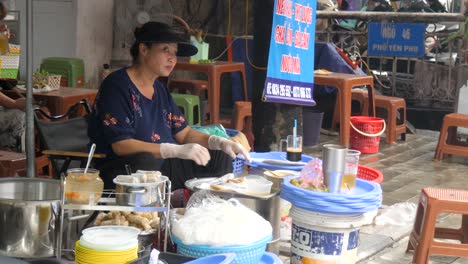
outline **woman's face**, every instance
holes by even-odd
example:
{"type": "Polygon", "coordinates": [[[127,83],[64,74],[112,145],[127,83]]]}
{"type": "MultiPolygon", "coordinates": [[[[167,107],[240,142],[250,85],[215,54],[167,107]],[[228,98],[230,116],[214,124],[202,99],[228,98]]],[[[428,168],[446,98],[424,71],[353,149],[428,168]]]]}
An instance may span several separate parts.
{"type": "Polygon", "coordinates": [[[153,43],[150,48],[142,44],[141,43],[143,49],[140,50],[142,57],[143,64],[151,71],[155,73],[158,77],[160,76],[164,77],[170,74],[174,68],[177,61],[177,43],[153,43]]]}

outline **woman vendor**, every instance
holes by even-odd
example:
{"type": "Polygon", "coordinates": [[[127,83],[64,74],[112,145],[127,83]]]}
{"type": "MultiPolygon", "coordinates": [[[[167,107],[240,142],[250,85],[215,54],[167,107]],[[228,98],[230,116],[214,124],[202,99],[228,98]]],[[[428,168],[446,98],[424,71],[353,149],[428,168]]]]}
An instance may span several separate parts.
{"type": "Polygon", "coordinates": [[[177,56],[191,56],[197,53],[197,48],[185,42],[167,24],[156,22],[149,22],[134,31],[135,41],[130,50],[133,61],[132,66],[112,72],[102,83],[90,119],[88,134],[92,142],[97,144],[96,152],[106,154],[106,159],[96,161],[96,168],[100,170],[100,175],[105,183],[105,188],[113,188],[113,177],[126,173],[126,165],[133,170],[159,170],[171,180],[173,190],[183,188],[186,180],[197,177],[218,177],[232,171],[232,160],[237,154],[241,154],[250,161],[248,151],[239,144],[221,137],[204,134],[189,127],[183,115],[173,100],[168,89],[158,78],[168,76],[176,66],[177,56]]]}

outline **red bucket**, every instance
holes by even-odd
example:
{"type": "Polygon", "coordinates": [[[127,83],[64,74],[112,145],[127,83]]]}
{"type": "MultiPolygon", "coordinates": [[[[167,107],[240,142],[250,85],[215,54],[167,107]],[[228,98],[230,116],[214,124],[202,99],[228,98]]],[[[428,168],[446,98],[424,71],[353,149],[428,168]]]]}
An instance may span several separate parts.
{"type": "Polygon", "coordinates": [[[378,152],[379,148],[380,138],[381,134],[385,131],[386,127],[385,120],[381,118],[364,116],[350,116],[350,148],[361,151],[361,153],[374,153],[378,152]]]}

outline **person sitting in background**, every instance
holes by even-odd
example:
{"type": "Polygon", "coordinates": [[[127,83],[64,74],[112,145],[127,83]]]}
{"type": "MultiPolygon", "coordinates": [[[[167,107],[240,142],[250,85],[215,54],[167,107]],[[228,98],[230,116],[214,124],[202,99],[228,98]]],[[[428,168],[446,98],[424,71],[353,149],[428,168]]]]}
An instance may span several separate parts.
{"type": "Polygon", "coordinates": [[[25,98],[21,98],[14,100],[10,98],[4,94],[0,92],[0,150],[13,151],[17,152],[21,152],[21,138],[25,131],[25,114],[23,110],[25,109],[25,98]]]}
{"type": "Polygon", "coordinates": [[[168,89],[158,78],[168,76],[174,68],[177,61],[177,56],[191,56],[197,53],[197,48],[181,39],[167,24],[156,22],[149,22],[134,31],[135,41],[130,50],[134,63],[129,67],[115,71],[106,77],[100,87],[89,123],[88,134],[92,142],[96,143],[96,152],[106,154],[105,160],[96,160],[96,169],[98,169],[107,189],[114,187],[113,180],[117,175],[127,174],[125,165],[129,166],[133,173],[137,170],[159,170],[171,179],[173,190],[184,188],[185,181],[192,178],[217,177],[232,172],[232,161],[238,153],[250,160],[247,150],[238,143],[216,136],[212,136],[196,131],[188,126],[184,116],[174,102],[168,89]]]}
{"type": "MultiPolygon", "coordinates": [[[[26,102],[24,98],[20,98],[16,100],[12,99],[0,92],[0,150],[14,151],[19,152],[21,151],[21,138],[25,131],[25,115],[24,111],[26,102]]],[[[0,34],[4,34],[6,41],[6,45],[8,45],[9,30],[6,24],[0,23],[0,34]]],[[[3,20],[6,16],[8,12],[7,7],[3,1],[0,1],[0,20],[3,20]]]]}

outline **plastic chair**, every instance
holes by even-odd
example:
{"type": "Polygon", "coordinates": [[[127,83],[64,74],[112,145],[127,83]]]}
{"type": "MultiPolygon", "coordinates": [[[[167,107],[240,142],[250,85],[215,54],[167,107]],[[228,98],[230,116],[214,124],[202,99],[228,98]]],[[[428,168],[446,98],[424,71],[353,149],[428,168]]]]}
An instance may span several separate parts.
{"type": "Polygon", "coordinates": [[[200,101],[199,97],[195,95],[171,93],[172,96],[176,104],[182,111],[189,125],[192,126],[197,125],[197,126],[201,125],[200,110],[200,101]]]}
{"type": "Polygon", "coordinates": [[[76,87],[83,87],[85,76],[84,63],[82,59],[76,58],[54,57],[50,57],[48,58],[44,58],[40,66],[40,70],[44,70],[52,74],[57,74],[62,76],[61,81],[61,86],[76,87]]]}
{"type": "MultiPolygon", "coordinates": [[[[40,143],[43,147],[42,153],[48,156],[51,161],[54,172],[56,178],[66,171],[72,161],[80,161],[80,167],[84,167],[88,157],[87,148],[89,141],[87,134],[87,129],[88,125],[87,116],[91,111],[88,101],[85,98],[71,107],[65,114],[56,116],[51,116],[39,108],[34,108],[34,113],[35,125],[37,129],[40,143]],[[86,115],[77,116],[80,112],[80,106],[84,107],[86,115]]],[[[105,154],[94,154],[93,158],[104,158],[105,154]]]]}
{"type": "Polygon", "coordinates": [[[190,94],[199,96],[202,100],[207,98],[208,82],[203,80],[191,80],[175,79],[171,79],[169,82],[168,86],[171,91],[177,90],[177,93],[185,94],[190,94]]]}
{"type": "Polygon", "coordinates": [[[396,142],[398,134],[404,142],[406,139],[406,103],[404,98],[376,95],[375,102],[375,108],[382,108],[386,109],[387,113],[387,117],[386,142],[387,144],[391,144],[396,142]]]}
{"type": "MultiPolygon", "coordinates": [[[[398,136],[399,134],[403,141],[406,140],[406,103],[404,98],[395,97],[379,95],[375,95],[375,109],[381,108],[385,109],[387,114],[386,120],[387,124],[386,132],[386,143],[391,144],[396,142],[398,136]]],[[[368,96],[367,92],[363,92],[358,90],[354,91],[353,89],[352,94],[352,100],[359,102],[360,106],[360,115],[364,116],[368,116],[368,96]]],[[[334,115],[333,120],[337,120],[334,115]]],[[[377,113],[376,117],[377,116],[382,116],[377,113]]],[[[337,112],[335,108],[335,113],[337,112]]]]}
{"type": "Polygon", "coordinates": [[[428,263],[430,255],[439,255],[461,257],[468,257],[468,190],[463,190],[449,189],[443,188],[430,187],[422,189],[420,196],[419,202],[413,229],[411,233],[407,247],[407,252],[414,249],[413,263],[428,263]],[[462,215],[462,223],[455,228],[444,228],[436,227],[437,216],[442,213],[453,213],[462,215]],[[449,241],[436,241],[435,238],[442,239],[458,240],[462,244],[449,241]]]}
{"type": "Polygon", "coordinates": [[[439,137],[434,159],[437,161],[442,159],[444,154],[450,154],[464,156],[468,156],[468,143],[458,141],[456,137],[456,127],[468,127],[468,115],[466,114],[453,113],[445,115],[439,137]]]}

